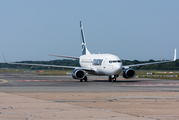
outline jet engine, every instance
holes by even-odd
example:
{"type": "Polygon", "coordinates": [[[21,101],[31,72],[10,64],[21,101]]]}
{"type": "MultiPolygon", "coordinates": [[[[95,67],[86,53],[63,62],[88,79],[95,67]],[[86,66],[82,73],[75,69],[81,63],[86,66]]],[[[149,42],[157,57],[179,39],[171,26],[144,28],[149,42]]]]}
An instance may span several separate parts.
{"type": "Polygon", "coordinates": [[[75,69],[72,73],[72,77],[75,79],[83,79],[85,76],[85,71],[81,69],[75,69]]]}
{"type": "Polygon", "coordinates": [[[124,70],[123,70],[122,74],[124,78],[133,78],[135,76],[135,72],[132,68],[128,68],[124,70]]]}

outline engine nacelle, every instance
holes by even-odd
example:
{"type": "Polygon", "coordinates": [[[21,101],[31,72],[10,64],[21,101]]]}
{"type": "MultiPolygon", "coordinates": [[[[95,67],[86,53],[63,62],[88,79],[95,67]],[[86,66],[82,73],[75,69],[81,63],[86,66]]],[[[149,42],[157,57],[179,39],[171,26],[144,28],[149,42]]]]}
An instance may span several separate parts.
{"type": "Polygon", "coordinates": [[[124,78],[131,78],[135,77],[135,72],[132,68],[128,68],[124,70],[123,70],[122,74],[124,78]]]}
{"type": "Polygon", "coordinates": [[[72,73],[72,77],[75,79],[83,79],[85,76],[85,71],[81,69],[75,69],[72,73]]]}

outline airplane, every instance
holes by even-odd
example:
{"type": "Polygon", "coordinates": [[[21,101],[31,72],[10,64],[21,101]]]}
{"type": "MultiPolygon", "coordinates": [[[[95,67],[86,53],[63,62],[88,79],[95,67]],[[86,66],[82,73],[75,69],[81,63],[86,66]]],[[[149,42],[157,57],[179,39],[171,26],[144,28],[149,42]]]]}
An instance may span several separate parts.
{"type": "Polygon", "coordinates": [[[162,63],[172,62],[176,61],[176,48],[174,51],[174,59],[171,61],[165,61],[148,63],[129,65],[122,66],[122,61],[118,56],[111,54],[91,54],[87,48],[84,32],[83,28],[82,21],[80,21],[81,42],[82,48],[82,55],[79,57],[66,56],[54,55],[48,55],[50,56],[61,57],[75,59],[79,59],[79,62],[81,67],[71,66],[50,65],[41,64],[37,64],[19,63],[8,63],[5,58],[3,53],[3,56],[6,63],[11,64],[26,65],[35,66],[52,67],[61,68],[74,69],[72,73],[72,77],[75,79],[79,79],[81,83],[82,81],[87,82],[87,73],[89,74],[103,76],[101,75],[108,76],[109,76],[109,81],[116,82],[116,79],[122,71],[122,75],[125,79],[134,78],[135,76],[135,71],[132,67],[148,65],[162,63]]]}

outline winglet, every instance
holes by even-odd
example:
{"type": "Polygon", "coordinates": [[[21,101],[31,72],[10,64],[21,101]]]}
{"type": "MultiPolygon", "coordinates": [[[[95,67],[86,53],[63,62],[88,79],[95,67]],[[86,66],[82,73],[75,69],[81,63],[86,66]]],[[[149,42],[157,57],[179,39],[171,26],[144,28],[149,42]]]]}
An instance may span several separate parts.
{"type": "Polygon", "coordinates": [[[8,63],[5,58],[3,51],[2,50],[3,57],[6,63],[8,63]]]}
{"type": "Polygon", "coordinates": [[[174,61],[176,61],[176,56],[177,58],[176,53],[176,49],[175,47],[174,54],[174,61]]]}

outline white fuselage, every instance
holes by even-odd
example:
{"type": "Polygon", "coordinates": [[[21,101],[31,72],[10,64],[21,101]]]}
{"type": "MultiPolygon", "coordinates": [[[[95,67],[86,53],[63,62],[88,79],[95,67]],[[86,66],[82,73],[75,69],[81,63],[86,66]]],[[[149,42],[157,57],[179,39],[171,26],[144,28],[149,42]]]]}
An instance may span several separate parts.
{"type": "Polygon", "coordinates": [[[96,72],[92,72],[89,74],[104,75],[119,75],[121,73],[122,69],[122,62],[117,56],[110,54],[91,54],[87,55],[84,55],[80,56],[80,62],[79,60],[81,67],[87,67],[94,68],[92,69],[96,72]]]}

